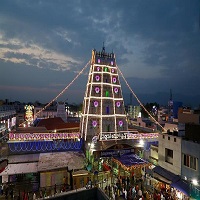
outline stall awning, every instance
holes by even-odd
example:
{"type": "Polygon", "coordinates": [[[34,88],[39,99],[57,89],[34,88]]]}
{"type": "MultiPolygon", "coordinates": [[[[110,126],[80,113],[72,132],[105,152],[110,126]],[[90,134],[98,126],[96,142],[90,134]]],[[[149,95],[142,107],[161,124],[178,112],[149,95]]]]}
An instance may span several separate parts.
{"type": "Polygon", "coordinates": [[[154,176],[154,178],[157,178],[161,180],[162,181],[166,182],[167,184],[171,184],[171,183],[176,181],[180,179],[181,178],[177,175],[176,175],[173,173],[159,166],[155,166],[157,167],[153,168],[154,176]]]}
{"type": "Polygon", "coordinates": [[[151,165],[150,163],[144,160],[138,156],[132,153],[128,153],[130,154],[126,154],[116,157],[113,158],[113,161],[119,164],[126,170],[130,170],[132,168],[143,167],[151,165]]]}
{"type": "Polygon", "coordinates": [[[190,195],[190,186],[188,182],[182,179],[180,179],[177,181],[172,183],[171,186],[175,188],[181,192],[188,196],[190,195]]]}

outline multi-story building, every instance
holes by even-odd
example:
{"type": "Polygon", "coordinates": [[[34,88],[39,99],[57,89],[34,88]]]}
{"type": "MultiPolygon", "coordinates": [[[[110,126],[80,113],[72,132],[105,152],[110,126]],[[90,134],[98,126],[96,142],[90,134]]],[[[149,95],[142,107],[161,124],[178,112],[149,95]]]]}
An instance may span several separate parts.
{"type": "Polygon", "coordinates": [[[13,106],[9,105],[3,105],[1,106],[0,107],[0,137],[4,135],[14,127],[16,126],[16,111],[13,106]]]}
{"type": "Polygon", "coordinates": [[[120,81],[114,53],[109,54],[105,52],[105,48],[103,48],[102,52],[98,52],[95,50],[92,51],[92,55],[91,66],[88,78],[88,81],[83,104],[83,109],[81,121],[81,133],[85,140],[91,141],[96,136],[100,140],[107,140],[109,137],[114,138],[116,134],[121,138],[123,132],[128,130],[127,119],[125,111],[124,103],[120,81]]]}
{"type": "MultiPolygon", "coordinates": [[[[199,168],[200,164],[200,134],[199,136],[200,129],[200,125],[199,121],[200,117],[200,112],[196,110],[196,111],[180,109],[178,117],[178,125],[173,123],[171,127],[170,124],[167,124],[168,130],[167,132],[159,135],[158,156],[158,166],[154,170],[155,174],[154,175],[155,177],[162,176],[162,180],[170,185],[175,188],[177,188],[185,194],[193,197],[198,199],[200,196],[200,186],[199,188],[200,180],[200,172],[199,168]]],[[[150,155],[155,159],[157,158],[157,154],[152,150],[150,155]]],[[[154,149],[154,147],[151,148],[154,149]]]]}

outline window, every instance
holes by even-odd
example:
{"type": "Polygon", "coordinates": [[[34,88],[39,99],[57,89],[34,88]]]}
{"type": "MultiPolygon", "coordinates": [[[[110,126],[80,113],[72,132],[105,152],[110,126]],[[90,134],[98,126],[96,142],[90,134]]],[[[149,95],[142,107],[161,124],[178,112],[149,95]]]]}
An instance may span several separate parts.
{"type": "Polygon", "coordinates": [[[105,72],[108,72],[108,68],[106,66],[104,69],[105,72]]]}
{"type": "Polygon", "coordinates": [[[167,155],[169,157],[173,158],[173,150],[169,149],[166,149],[167,155]]]}
{"type": "Polygon", "coordinates": [[[170,140],[170,137],[168,135],[168,140],[170,140]]]}
{"type": "Polygon", "coordinates": [[[197,170],[197,158],[196,157],[184,154],[183,155],[183,165],[192,169],[197,170]]]}
{"type": "Polygon", "coordinates": [[[173,164],[173,150],[165,148],[165,162],[167,162],[171,164],[173,164]]]}
{"type": "Polygon", "coordinates": [[[176,142],[176,138],[174,138],[174,142],[176,142]]]}
{"type": "Polygon", "coordinates": [[[106,97],[109,97],[109,91],[106,91],[106,97]]]}
{"type": "Polygon", "coordinates": [[[163,139],[165,139],[165,136],[163,134],[163,139]]]}

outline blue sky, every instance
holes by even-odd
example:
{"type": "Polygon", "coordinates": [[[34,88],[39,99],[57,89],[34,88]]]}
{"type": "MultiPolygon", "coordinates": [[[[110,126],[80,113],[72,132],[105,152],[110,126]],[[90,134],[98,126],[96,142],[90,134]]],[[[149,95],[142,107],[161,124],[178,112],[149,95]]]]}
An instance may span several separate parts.
{"type": "MultiPolygon", "coordinates": [[[[105,1],[89,0],[85,1],[75,0],[1,0],[0,7],[0,99],[18,100],[28,102],[37,100],[44,103],[49,102],[54,98],[67,86],[90,59],[92,49],[102,50],[103,41],[107,52],[114,52],[120,69],[133,90],[142,102],[157,102],[161,104],[167,104],[171,88],[174,101],[181,101],[186,105],[196,106],[200,104],[200,21],[200,2],[196,0],[124,0],[111,0],[105,1]]],[[[82,103],[84,95],[89,67],[58,100],[67,100],[71,103],[82,103]]],[[[121,79],[125,101],[129,103],[129,90],[121,79]]]]}

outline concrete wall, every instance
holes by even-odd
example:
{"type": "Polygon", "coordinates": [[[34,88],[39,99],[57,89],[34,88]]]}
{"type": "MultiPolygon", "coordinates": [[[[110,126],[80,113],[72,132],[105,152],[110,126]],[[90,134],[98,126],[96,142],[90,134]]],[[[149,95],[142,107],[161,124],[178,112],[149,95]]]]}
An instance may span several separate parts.
{"type": "Polygon", "coordinates": [[[173,173],[179,175],[181,175],[181,138],[179,138],[179,137],[166,134],[160,134],[159,137],[158,154],[158,165],[159,165],[164,168],[173,173]],[[166,161],[166,148],[172,150],[173,150],[173,159],[171,159],[171,163],[167,162],[166,161]]]}
{"type": "Polygon", "coordinates": [[[183,154],[190,155],[197,158],[197,170],[192,169],[183,165],[183,161],[182,164],[182,177],[186,177],[185,176],[190,180],[193,180],[191,179],[195,178],[199,180],[200,180],[200,144],[198,143],[197,143],[190,141],[183,140],[182,143],[182,156],[183,158],[183,154]]]}

